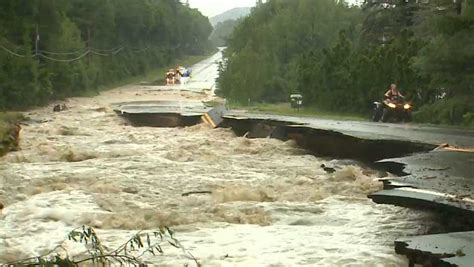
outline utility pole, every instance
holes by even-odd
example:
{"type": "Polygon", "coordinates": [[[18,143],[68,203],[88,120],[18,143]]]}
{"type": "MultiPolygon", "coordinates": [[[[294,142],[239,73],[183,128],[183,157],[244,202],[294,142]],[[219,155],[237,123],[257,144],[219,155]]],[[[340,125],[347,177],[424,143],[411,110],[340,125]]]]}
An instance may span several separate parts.
{"type": "Polygon", "coordinates": [[[36,25],[36,32],[35,47],[35,56],[37,56],[39,52],[39,40],[40,42],[39,27],[37,23],[36,25]]]}

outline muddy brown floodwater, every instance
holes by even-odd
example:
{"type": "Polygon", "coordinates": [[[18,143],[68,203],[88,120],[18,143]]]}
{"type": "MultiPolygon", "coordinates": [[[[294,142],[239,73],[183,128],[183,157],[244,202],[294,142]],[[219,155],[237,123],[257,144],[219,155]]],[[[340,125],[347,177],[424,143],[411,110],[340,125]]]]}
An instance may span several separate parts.
{"type": "MultiPolygon", "coordinates": [[[[50,106],[26,113],[33,121],[21,131],[21,151],[11,153],[0,160],[0,201],[6,205],[0,218],[0,262],[7,262],[45,253],[62,241],[71,229],[86,224],[96,228],[104,243],[111,247],[121,244],[139,229],[153,229],[163,225],[171,226],[176,232],[177,239],[205,266],[403,266],[408,263],[393,252],[393,241],[398,237],[422,233],[429,226],[430,214],[398,207],[373,204],[365,195],[381,188],[376,172],[354,164],[345,164],[311,156],[291,142],[283,142],[272,139],[248,139],[236,137],[230,129],[211,129],[203,125],[186,128],[136,128],[129,126],[107,107],[110,102],[123,100],[133,89],[122,88],[91,99],[77,98],[69,100],[70,111],[52,114],[50,106]],[[211,190],[213,194],[182,197],[182,193],[197,190],[211,190]],[[321,164],[340,166],[334,174],[328,174],[320,168],[321,164]]],[[[157,266],[183,266],[187,261],[176,248],[166,247],[164,256],[145,258],[157,266]]],[[[192,100],[196,95],[170,92],[161,95],[192,100]]],[[[79,253],[78,248],[71,245],[71,254],[79,253]]]]}

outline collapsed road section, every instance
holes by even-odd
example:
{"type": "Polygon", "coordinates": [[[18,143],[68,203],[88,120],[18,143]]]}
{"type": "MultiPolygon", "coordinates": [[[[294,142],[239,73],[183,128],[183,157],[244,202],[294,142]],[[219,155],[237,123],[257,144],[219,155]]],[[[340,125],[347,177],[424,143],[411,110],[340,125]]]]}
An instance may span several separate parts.
{"type": "MultiPolygon", "coordinates": [[[[462,151],[439,147],[439,135],[430,135],[436,138],[426,138],[425,142],[419,142],[422,138],[417,130],[412,130],[410,139],[410,129],[406,129],[409,133],[400,139],[395,138],[390,130],[376,134],[346,127],[348,123],[344,122],[325,125],[321,127],[307,119],[296,118],[291,120],[277,116],[266,115],[252,116],[223,111],[221,107],[215,110],[197,103],[155,103],[128,103],[117,105],[116,112],[129,120],[133,125],[140,126],[169,127],[190,126],[203,121],[213,127],[231,128],[236,135],[251,138],[274,138],[285,141],[292,140],[311,154],[322,157],[358,160],[379,169],[398,175],[400,177],[383,180],[385,190],[368,195],[375,203],[388,204],[417,208],[428,208],[466,218],[474,218],[474,198],[471,191],[474,186],[473,172],[474,154],[468,150],[462,151]]],[[[465,250],[469,255],[448,251],[453,248],[447,245],[442,257],[437,251],[441,246],[434,246],[431,252],[429,244],[430,237],[421,237],[412,242],[420,242],[424,247],[423,257],[413,256],[420,246],[416,245],[412,251],[410,244],[404,247],[397,241],[397,252],[407,256],[412,264],[440,263],[439,259],[447,257],[472,257],[472,251],[465,250]]],[[[455,143],[469,144],[469,140],[465,134],[455,141],[455,143]]],[[[474,237],[474,232],[464,232],[463,235],[471,241],[474,237]]],[[[455,261],[454,266],[465,266],[465,260],[455,261]]],[[[436,241],[444,244],[443,238],[448,240],[451,236],[442,237],[436,241]]],[[[375,128],[381,126],[375,123],[375,128]]]]}
{"type": "Polygon", "coordinates": [[[474,217],[474,194],[472,190],[474,187],[474,160],[473,153],[468,151],[460,151],[448,149],[437,149],[426,153],[416,154],[401,158],[389,159],[378,161],[377,164],[388,169],[393,173],[399,174],[400,177],[384,181],[384,191],[372,194],[369,197],[377,203],[392,204],[403,206],[410,206],[425,207],[450,211],[474,217]]]}
{"type": "Polygon", "coordinates": [[[132,102],[116,103],[112,105],[113,108],[116,113],[126,118],[133,126],[164,127],[182,127],[195,125],[201,122],[201,116],[212,108],[207,107],[200,101],[136,101],[132,102]]]}
{"type": "Polygon", "coordinates": [[[410,266],[414,266],[416,264],[421,264],[424,266],[471,266],[474,262],[474,232],[460,232],[444,234],[430,235],[400,239],[395,242],[395,249],[398,254],[405,255],[408,257],[410,266]]]}

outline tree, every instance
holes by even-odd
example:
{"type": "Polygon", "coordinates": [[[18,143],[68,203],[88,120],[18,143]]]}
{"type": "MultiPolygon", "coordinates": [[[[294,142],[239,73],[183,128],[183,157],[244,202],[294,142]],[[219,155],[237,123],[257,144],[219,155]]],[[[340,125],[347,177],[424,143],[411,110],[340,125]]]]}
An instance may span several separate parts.
{"type": "Polygon", "coordinates": [[[449,89],[455,94],[465,95],[474,93],[474,7],[471,1],[465,1],[461,10],[457,5],[453,6],[444,16],[433,16],[426,22],[433,27],[435,36],[431,38],[427,46],[422,49],[419,56],[415,58],[414,67],[423,75],[430,78],[432,87],[443,88],[449,89]]]}
{"type": "Polygon", "coordinates": [[[187,54],[202,54],[211,48],[208,38],[212,28],[207,17],[175,0],[158,1],[154,0],[98,0],[90,1],[68,0],[6,0],[0,2],[0,109],[17,108],[43,104],[50,100],[81,94],[87,91],[97,90],[99,86],[122,80],[128,77],[143,74],[153,68],[161,67],[169,63],[172,58],[187,54]]]}

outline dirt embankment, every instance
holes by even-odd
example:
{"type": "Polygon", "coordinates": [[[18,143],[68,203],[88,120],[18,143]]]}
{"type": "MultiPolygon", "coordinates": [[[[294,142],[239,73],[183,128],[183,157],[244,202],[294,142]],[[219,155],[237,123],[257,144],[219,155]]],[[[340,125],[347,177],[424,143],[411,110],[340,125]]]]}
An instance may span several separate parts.
{"type": "Polygon", "coordinates": [[[19,142],[21,127],[19,123],[23,117],[21,115],[14,113],[1,113],[0,116],[0,157],[11,151],[17,150],[19,146],[19,142]]]}

